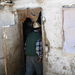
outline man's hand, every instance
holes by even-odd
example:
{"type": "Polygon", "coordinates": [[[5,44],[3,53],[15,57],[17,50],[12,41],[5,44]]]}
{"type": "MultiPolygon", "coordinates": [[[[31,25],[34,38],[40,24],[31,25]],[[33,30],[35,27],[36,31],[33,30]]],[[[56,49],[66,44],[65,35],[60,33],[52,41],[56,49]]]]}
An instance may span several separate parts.
{"type": "Polygon", "coordinates": [[[38,62],[42,62],[42,57],[39,57],[38,60],[38,62]]]}

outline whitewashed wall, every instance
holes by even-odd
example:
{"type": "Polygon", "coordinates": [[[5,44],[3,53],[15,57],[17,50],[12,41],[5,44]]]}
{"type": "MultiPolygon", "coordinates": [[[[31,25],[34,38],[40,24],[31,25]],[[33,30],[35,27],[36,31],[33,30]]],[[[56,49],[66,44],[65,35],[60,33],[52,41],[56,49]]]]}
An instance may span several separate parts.
{"type": "Polygon", "coordinates": [[[64,54],[62,49],[63,43],[63,34],[62,25],[63,27],[62,22],[62,6],[66,5],[70,5],[75,4],[75,0],[44,0],[44,2],[42,3],[37,3],[37,1],[35,0],[31,0],[33,1],[29,0],[25,1],[26,0],[19,1],[21,0],[18,0],[14,3],[16,3],[16,8],[23,8],[32,7],[36,7],[41,6],[43,10],[43,16],[47,17],[46,18],[46,20],[45,27],[48,40],[49,38],[50,46],[51,48],[49,53],[48,56],[48,67],[47,65],[48,71],[47,69],[46,75],[75,75],[75,71],[73,70],[75,70],[74,65],[75,67],[75,61],[74,63],[75,59],[74,56],[69,55],[69,53],[66,57],[65,52],[64,54]],[[23,5],[20,5],[21,4],[23,5]]]}
{"type": "Polygon", "coordinates": [[[14,15],[16,14],[14,9],[10,8],[12,7],[9,8],[9,6],[6,6],[2,9],[0,9],[0,75],[21,75],[22,74],[21,70],[22,72],[21,66],[23,65],[22,60],[23,62],[22,52],[23,54],[22,50],[24,49],[22,49],[23,47],[21,43],[19,42],[22,42],[21,39],[20,31],[18,27],[17,20],[18,18],[14,15]]]}
{"type": "Polygon", "coordinates": [[[35,0],[16,0],[15,3],[14,8],[18,9],[22,9],[30,7],[33,8],[38,7],[42,7],[43,11],[41,12],[43,12],[43,16],[47,17],[46,18],[46,21],[45,26],[47,37],[48,38],[50,43],[50,48],[51,46],[49,53],[48,52],[48,57],[47,70],[45,75],[75,75],[75,57],[70,54],[67,54],[66,56],[65,52],[64,54],[62,49],[63,43],[63,34],[62,25],[63,27],[62,22],[62,6],[66,5],[70,5],[75,4],[75,0],[44,0],[44,2],[42,3],[35,0]]]}

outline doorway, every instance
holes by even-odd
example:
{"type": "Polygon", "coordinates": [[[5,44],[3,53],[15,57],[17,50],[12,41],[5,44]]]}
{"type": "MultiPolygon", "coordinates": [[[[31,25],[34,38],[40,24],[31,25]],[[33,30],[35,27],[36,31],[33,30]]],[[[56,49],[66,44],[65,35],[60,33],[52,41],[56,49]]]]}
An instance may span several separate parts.
{"type": "MultiPolygon", "coordinates": [[[[25,57],[27,56],[25,55],[25,42],[26,42],[26,39],[29,33],[33,31],[33,27],[31,25],[28,24],[31,23],[34,20],[35,21],[36,20],[41,25],[41,16],[42,16],[42,9],[41,8],[28,8],[23,10],[17,10],[18,13],[18,26],[19,26],[20,35],[22,39],[21,39],[23,43],[24,66],[26,66],[25,63],[27,62],[25,61],[26,59],[25,57]]],[[[26,70],[25,67],[23,67],[23,69],[24,70],[23,73],[25,73],[25,71],[26,70]]],[[[42,30],[41,30],[41,33],[42,33],[42,30]]],[[[34,73],[34,75],[37,75],[34,73]]],[[[40,29],[42,29],[41,27],[40,29]]],[[[42,26],[41,26],[42,27],[42,26]]]]}
{"type": "MultiPolygon", "coordinates": [[[[33,32],[34,32],[34,29],[32,25],[33,21],[33,19],[29,17],[27,17],[23,24],[23,44],[24,48],[23,46],[24,50],[24,57],[26,57],[25,53],[26,55],[26,40],[29,35],[33,32]]],[[[37,22],[41,25],[41,11],[39,14],[36,22],[37,22]]],[[[35,73],[34,71],[34,75],[37,75],[35,73]]],[[[24,61],[25,63],[26,64],[26,61],[24,61]]],[[[41,33],[41,32],[40,30],[40,35],[41,33]]],[[[23,59],[26,60],[26,59],[27,58],[23,59]]],[[[40,26],[40,28],[41,31],[41,28],[40,26]]],[[[26,67],[26,65],[24,66],[26,67]]],[[[41,39],[42,39],[42,38],[41,37],[41,39]]],[[[33,40],[34,40],[34,39],[33,38],[33,40]]]]}

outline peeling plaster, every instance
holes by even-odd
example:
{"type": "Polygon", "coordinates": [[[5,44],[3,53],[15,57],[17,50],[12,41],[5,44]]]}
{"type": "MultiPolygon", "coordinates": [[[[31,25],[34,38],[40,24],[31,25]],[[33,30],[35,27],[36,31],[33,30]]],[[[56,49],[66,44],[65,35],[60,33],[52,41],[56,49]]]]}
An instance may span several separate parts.
{"type": "Polygon", "coordinates": [[[42,7],[43,11],[42,13],[44,17],[45,16],[46,17],[46,21],[45,26],[47,36],[49,40],[51,49],[50,50],[47,54],[47,56],[45,56],[44,66],[46,66],[45,72],[44,75],[75,75],[75,57],[73,54],[72,56],[69,54],[67,54],[68,56],[65,55],[65,52],[64,54],[62,48],[63,44],[62,46],[63,42],[63,37],[62,22],[62,7],[65,5],[70,5],[75,4],[75,0],[64,0],[66,1],[62,0],[58,0],[60,1],[54,0],[45,0],[42,4],[38,4],[36,1],[32,0],[32,2],[29,0],[25,1],[27,0],[16,0],[14,7],[16,9],[26,9],[28,7],[34,8],[38,7],[42,7]]]}

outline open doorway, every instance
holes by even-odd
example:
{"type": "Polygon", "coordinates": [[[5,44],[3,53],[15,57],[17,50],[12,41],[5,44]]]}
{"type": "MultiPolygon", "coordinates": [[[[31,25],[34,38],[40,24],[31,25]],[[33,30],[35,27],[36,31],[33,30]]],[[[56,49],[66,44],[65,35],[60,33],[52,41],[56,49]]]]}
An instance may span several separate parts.
{"type": "MultiPolygon", "coordinates": [[[[27,37],[33,33],[34,31],[33,24],[34,18],[30,17],[27,17],[25,21],[23,23],[23,41],[24,53],[24,58],[25,56],[24,60],[25,64],[25,69],[24,67],[25,71],[26,73],[26,55],[27,57],[26,52],[26,43],[27,37]]],[[[35,21],[41,25],[41,15],[41,11],[40,10],[37,20],[35,21]]],[[[41,41],[42,39],[42,35],[41,34],[42,34],[41,30],[41,26],[40,26],[39,30],[40,30],[41,41]]],[[[34,75],[36,75],[36,72],[34,70],[34,75]]],[[[35,37],[36,37],[36,36],[35,35],[35,37]]],[[[34,41],[34,38],[33,39],[34,41]]],[[[33,44],[33,43],[32,42],[32,44],[33,44]]],[[[30,45],[30,44],[29,43],[29,45],[30,45]]],[[[32,56],[33,56],[33,55],[32,54],[32,56]]]]}
{"type": "MultiPolygon", "coordinates": [[[[34,29],[30,23],[31,23],[36,20],[40,25],[41,25],[41,22],[42,10],[41,8],[32,8],[34,9],[30,8],[26,8],[28,9],[21,10],[17,10],[18,14],[18,19],[19,21],[18,26],[19,24],[19,29],[21,36],[23,44],[23,49],[24,61],[24,65],[25,66],[26,66],[25,63],[26,65],[26,60],[25,56],[26,58],[25,51],[25,44],[27,37],[34,29]]],[[[40,26],[41,36],[42,37],[42,29],[41,31],[42,28],[41,27],[43,26],[40,26]]],[[[24,66],[24,70],[25,72],[26,69],[24,66]]],[[[37,75],[35,73],[34,71],[34,75],[37,75]]],[[[43,38],[41,38],[41,39],[42,39],[43,38]]]]}

